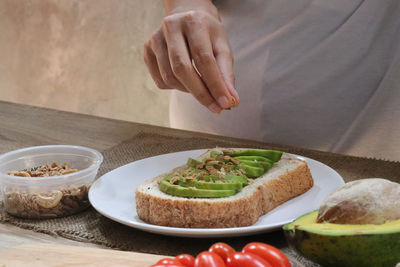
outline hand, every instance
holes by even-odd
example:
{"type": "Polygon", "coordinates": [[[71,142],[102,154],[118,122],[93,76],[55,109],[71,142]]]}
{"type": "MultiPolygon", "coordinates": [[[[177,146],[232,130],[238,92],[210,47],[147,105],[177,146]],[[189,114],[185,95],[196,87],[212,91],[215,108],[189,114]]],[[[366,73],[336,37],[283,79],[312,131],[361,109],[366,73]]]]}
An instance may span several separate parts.
{"type": "Polygon", "coordinates": [[[232,51],[223,26],[213,5],[214,9],[210,12],[203,8],[197,9],[192,7],[189,11],[176,9],[163,19],[162,25],[144,45],[144,59],[154,81],[160,89],[178,89],[182,91],[191,93],[199,102],[213,112],[220,113],[222,109],[226,109],[239,105],[239,98],[234,86],[233,63],[232,51]],[[193,59],[195,68],[192,63],[193,59]]]}

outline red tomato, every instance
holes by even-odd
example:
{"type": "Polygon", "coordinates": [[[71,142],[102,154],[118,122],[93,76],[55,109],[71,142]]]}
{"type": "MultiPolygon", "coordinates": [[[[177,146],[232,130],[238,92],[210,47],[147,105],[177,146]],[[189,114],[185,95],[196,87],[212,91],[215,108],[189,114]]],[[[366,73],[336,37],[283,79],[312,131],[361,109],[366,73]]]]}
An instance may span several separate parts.
{"type": "Polygon", "coordinates": [[[176,259],[183,265],[187,267],[194,267],[195,262],[195,258],[192,256],[188,254],[181,254],[177,256],[176,256],[175,260],[176,259]]]}
{"type": "Polygon", "coordinates": [[[228,256],[229,255],[235,252],[235,251],[232,247],[227,244],[222,242],[220,242],[213,244],[209,249],[209,251],[218,254],[226,263],[226,260],[228,256]]]}
{"type": "Polygon", "coordinates": [[[291,265],[287,257],[278,249],[272,246],[259,242],[254,242],[247,244],[242,250],[242,252],[247,253],[251,253],[255,254],[259,256],[270,263],[273,267],[290,267],[291,265]]]}
{"type": "Polygon", "coordinates": [[[181,267],[184,265],[178,264],[180,265],[176,264],[156,264],[149,266],[152,267],[181,267]]]}
{"type": "Polygon", "coordinates": [[[218,254],[207,251],[204,251],[197,255],[196,260],[195,258],[195,263],[194,267],[224,267],[226,266],[223,260],[218,254]]]}
{"type": "Polygon", "coordinates": [[[160,259],[156,264],[167,265],[175,265],[184,267],[177,259],[173,258],[162,258],[164,259],[160,259]]]}
{"type": "Polygon", "coordinates": [[[249,253],[237,252],[236,253],[230,254],[227,258],[226,267],[272,267],[269,263],[260,257],[254,254],[249,253]]]}

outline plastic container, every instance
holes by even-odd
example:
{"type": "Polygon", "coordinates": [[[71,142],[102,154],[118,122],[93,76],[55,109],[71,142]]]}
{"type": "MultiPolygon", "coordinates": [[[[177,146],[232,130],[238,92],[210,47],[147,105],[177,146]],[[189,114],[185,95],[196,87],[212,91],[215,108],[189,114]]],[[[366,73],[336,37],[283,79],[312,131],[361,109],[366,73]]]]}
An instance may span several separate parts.
{"type": "Polygon", "coordinates": [[[88,198],[88,191],[95,178],[103,158],[100,152],[86,147],[65,145],[51,145],[45,146],[30,147],[13,151],[0,155],[0,184],[2,196],[6,211],[15,216],[26,218],[51,218],[69,215],[81,211],[90,205],[88,198]],[[51,163],[55,162],[59,165],[66,163],[72,168],[78,169],[78,171],[73,173],[58,176],[40,177],[24,177],[8,175],[8,172],[15,171],[28,170],[51,163]]]}

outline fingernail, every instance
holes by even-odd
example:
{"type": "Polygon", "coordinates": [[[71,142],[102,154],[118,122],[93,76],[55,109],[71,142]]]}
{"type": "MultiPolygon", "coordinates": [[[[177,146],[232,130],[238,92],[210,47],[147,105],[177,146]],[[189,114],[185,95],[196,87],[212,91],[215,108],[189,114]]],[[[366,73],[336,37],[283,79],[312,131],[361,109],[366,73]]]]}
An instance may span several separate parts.
{"type": "Polygon", "coordinates": [[[208,109],[213,112],[216,113],[220,114],[219,113],[221,112],[221,108],[214,102],[208,106],[208,109]]]}
{"type": "Polygon", "coordinates": [[[221,96],[218,98],[218,102],[221,107],[225,108],[229,108],[231,105],[231,103],[226,96],[221,96]]]}
{"type": "Polygon", "coordinates": [[[238,94],[234,87],[230,87],[231,94],[232,92],[235,96],[236,97],[238,98],[238,94]]]}
{"type": "Polygon", "coordinates": [[[228,86],[229,90],[233,96],[232,102],[233,106],[237,106],[239,103],[240,102],[235,99],[238,99],[239,101],[239,97],[237,92],[234,88],[233,86],[228,86]]]}
{"type": "Polygon", "coordinates": [[[238,103],[237,103],[235,98],[233,97],[231,97],[231,105],[232,107],[236,107],[238,103]]]}

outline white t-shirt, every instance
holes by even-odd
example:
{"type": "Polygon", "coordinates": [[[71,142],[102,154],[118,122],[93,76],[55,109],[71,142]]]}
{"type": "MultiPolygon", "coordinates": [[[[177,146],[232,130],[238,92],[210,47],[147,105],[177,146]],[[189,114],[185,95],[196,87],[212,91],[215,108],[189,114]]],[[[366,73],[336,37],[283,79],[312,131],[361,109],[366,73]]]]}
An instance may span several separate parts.
{"type": "Polygon", "coordinates": [[[226,1],[216,1],[231,43],[235,60],[236,87],[241,101],[239,107],[215,115],[202,106],[190,95],[176,91],[172,93],[170,107],[170,121],[172,127],[263,141],[270,143],[281,144],[362,156],[400,160],[400,0],[295,0],[230,0],[226,1]]]}

